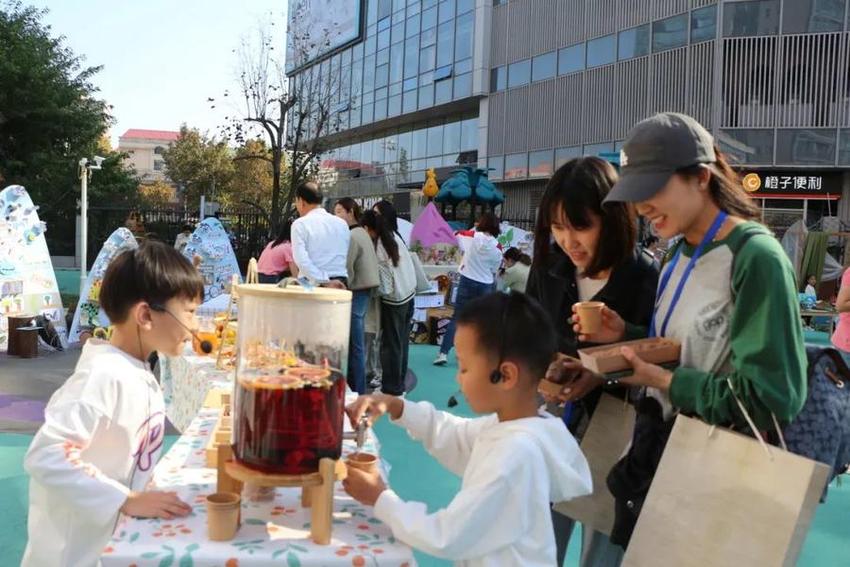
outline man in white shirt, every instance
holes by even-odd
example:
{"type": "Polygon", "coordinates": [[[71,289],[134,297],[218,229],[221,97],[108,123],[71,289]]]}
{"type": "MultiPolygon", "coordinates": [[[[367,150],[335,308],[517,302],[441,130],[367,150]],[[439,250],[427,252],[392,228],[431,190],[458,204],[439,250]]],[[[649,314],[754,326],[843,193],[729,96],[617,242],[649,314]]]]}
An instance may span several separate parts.
{"type": "Polygon", "coordinates": [[[300,218],[293,222],[291,231],[293,255],[300,274],[322,284],[326,284],[333,281],[347,285],[347,257],[350,240],[350,229],[345,221],[321,208],[322,196],[317,183],[308,180],[297,187],[295,195],[295,204],[300,218]]]}

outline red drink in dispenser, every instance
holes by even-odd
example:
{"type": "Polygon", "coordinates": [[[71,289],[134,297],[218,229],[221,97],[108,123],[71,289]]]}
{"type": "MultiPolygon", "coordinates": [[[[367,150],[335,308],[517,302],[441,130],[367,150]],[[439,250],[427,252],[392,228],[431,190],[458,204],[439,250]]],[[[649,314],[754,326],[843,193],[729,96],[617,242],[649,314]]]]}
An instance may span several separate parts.
{"type": "Polygon", "coordinates": [[[324,369],[292,368],[276,375],[261,376],[252,381],[241,379],[237,383],[235,406],[237,419],[234,423],[236,457],[245,465],[263,472],[275,474],[303,474],[317,471],[320,459],[325,457],[336,459],[340,458],[344,415],[345,379],[339,372],[324,369]],[[309,370],[317,373],[309,376],[309,370]]]}
{"type": "Polygon", "coordinates": [[[250,284],[237,287],[239,302],[238,358],[233,405],[234,458],[243,465],[262,473],[282,475],[299,475],[317,472],[322,458],[339,459],[341,455],[346,386],[345,369],[347,354],[351,293],[343,290],[288,288],[250,284]]]}

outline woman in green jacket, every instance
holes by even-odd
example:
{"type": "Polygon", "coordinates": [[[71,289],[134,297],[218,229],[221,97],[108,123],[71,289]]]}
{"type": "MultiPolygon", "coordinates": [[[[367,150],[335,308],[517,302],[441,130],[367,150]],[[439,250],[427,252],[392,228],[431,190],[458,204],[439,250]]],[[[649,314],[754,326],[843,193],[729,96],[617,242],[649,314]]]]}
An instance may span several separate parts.
{"type": "Polygon", "coordinates": [[[740,400],[760,429],[774,430],[773,415],[781,423],[789,423],[802,408],[806,395],[806,361],[794,271],[778,240],[757,221],[758,210],[715,145],[712,137],[696,120],[682,114],[660,113],[633,127],[623,147],[620,180],[608,195],[606,202],[632,202],[661,238],[683,237],[668,253],[659,283],[653,320],[649,331],[628,325],[610,309],[603,312],[603,330],[582,340],[611,343],[649,335],[673,338],[682,344],[679,368],[672,370],[642,362],[630,348],[622,351],[634,368],[634,375],[620,382],[643,387],[636,406],[638,418],[631,448],[608,476],[608,485],[617,500],[617,518],[611,540],[626,547],[677,412],[698,416],[709,424],[748,426],[735,400],[740,400]]]}

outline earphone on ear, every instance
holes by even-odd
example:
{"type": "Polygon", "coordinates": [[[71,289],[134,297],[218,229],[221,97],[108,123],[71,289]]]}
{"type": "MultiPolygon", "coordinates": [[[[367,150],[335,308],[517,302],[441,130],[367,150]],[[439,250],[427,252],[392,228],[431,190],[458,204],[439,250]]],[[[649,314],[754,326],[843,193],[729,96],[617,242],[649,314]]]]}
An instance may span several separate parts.
{"type": "Polygon", "coordinates": [[[504,377],[501,369],[501,365],[504,361],[506,345],[506,332],[505,332],[511,300],[512,294],[507,294],[507,300],[503,309],[501,319],[500,334],[499,357],[498,366],[490,373],[490,382],[495,385],[502,381],[504,377]]]}

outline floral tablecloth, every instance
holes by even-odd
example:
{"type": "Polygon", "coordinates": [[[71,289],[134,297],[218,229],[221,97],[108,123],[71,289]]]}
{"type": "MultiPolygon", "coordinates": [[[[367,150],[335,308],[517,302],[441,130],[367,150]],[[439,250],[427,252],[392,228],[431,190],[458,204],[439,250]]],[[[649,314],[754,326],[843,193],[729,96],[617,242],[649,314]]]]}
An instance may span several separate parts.
{"type": "MultiPolygon", "coordinates": [[[[300,488],[277,488],[274,501],[242,503],[242,525],[234,540],[226,542],[212,542],[207,539],[205,497],[216,489],[216,470],[206,467],[204,449],[220,410],[204,408],[156,467],[153,479],[156,489],[174,491],[194,508],[190,517],[174,520],[150,520],[121,518],[113,538],[104,550],[101,561],[104,567],[153,566],[165,567],[305,566],[416,566],[411,548],[393,539],[390,530],[372,515],[372,509],[361,505],[346,495],[338,482],[335,489],[333,537],[330,545],[320,546],[309,540],[310,511],[300,506],[300,488]]],[[[370,435],[364,451],[378,453],[377,439],[370,435]]],[[[354,441],[345,440],[343,454],[355,451],[354,441]]]]}
{"type": "Polygon", "coordinates": [[[178,431],[184,432],[201,409],[210,389],[219,388],[233,389],[233,372],[216,369],[215,356],[200,356],[193,354],[184,354],[182,357],[160,357],[160,379],[164,397],[167,417],[178,431]]]}

